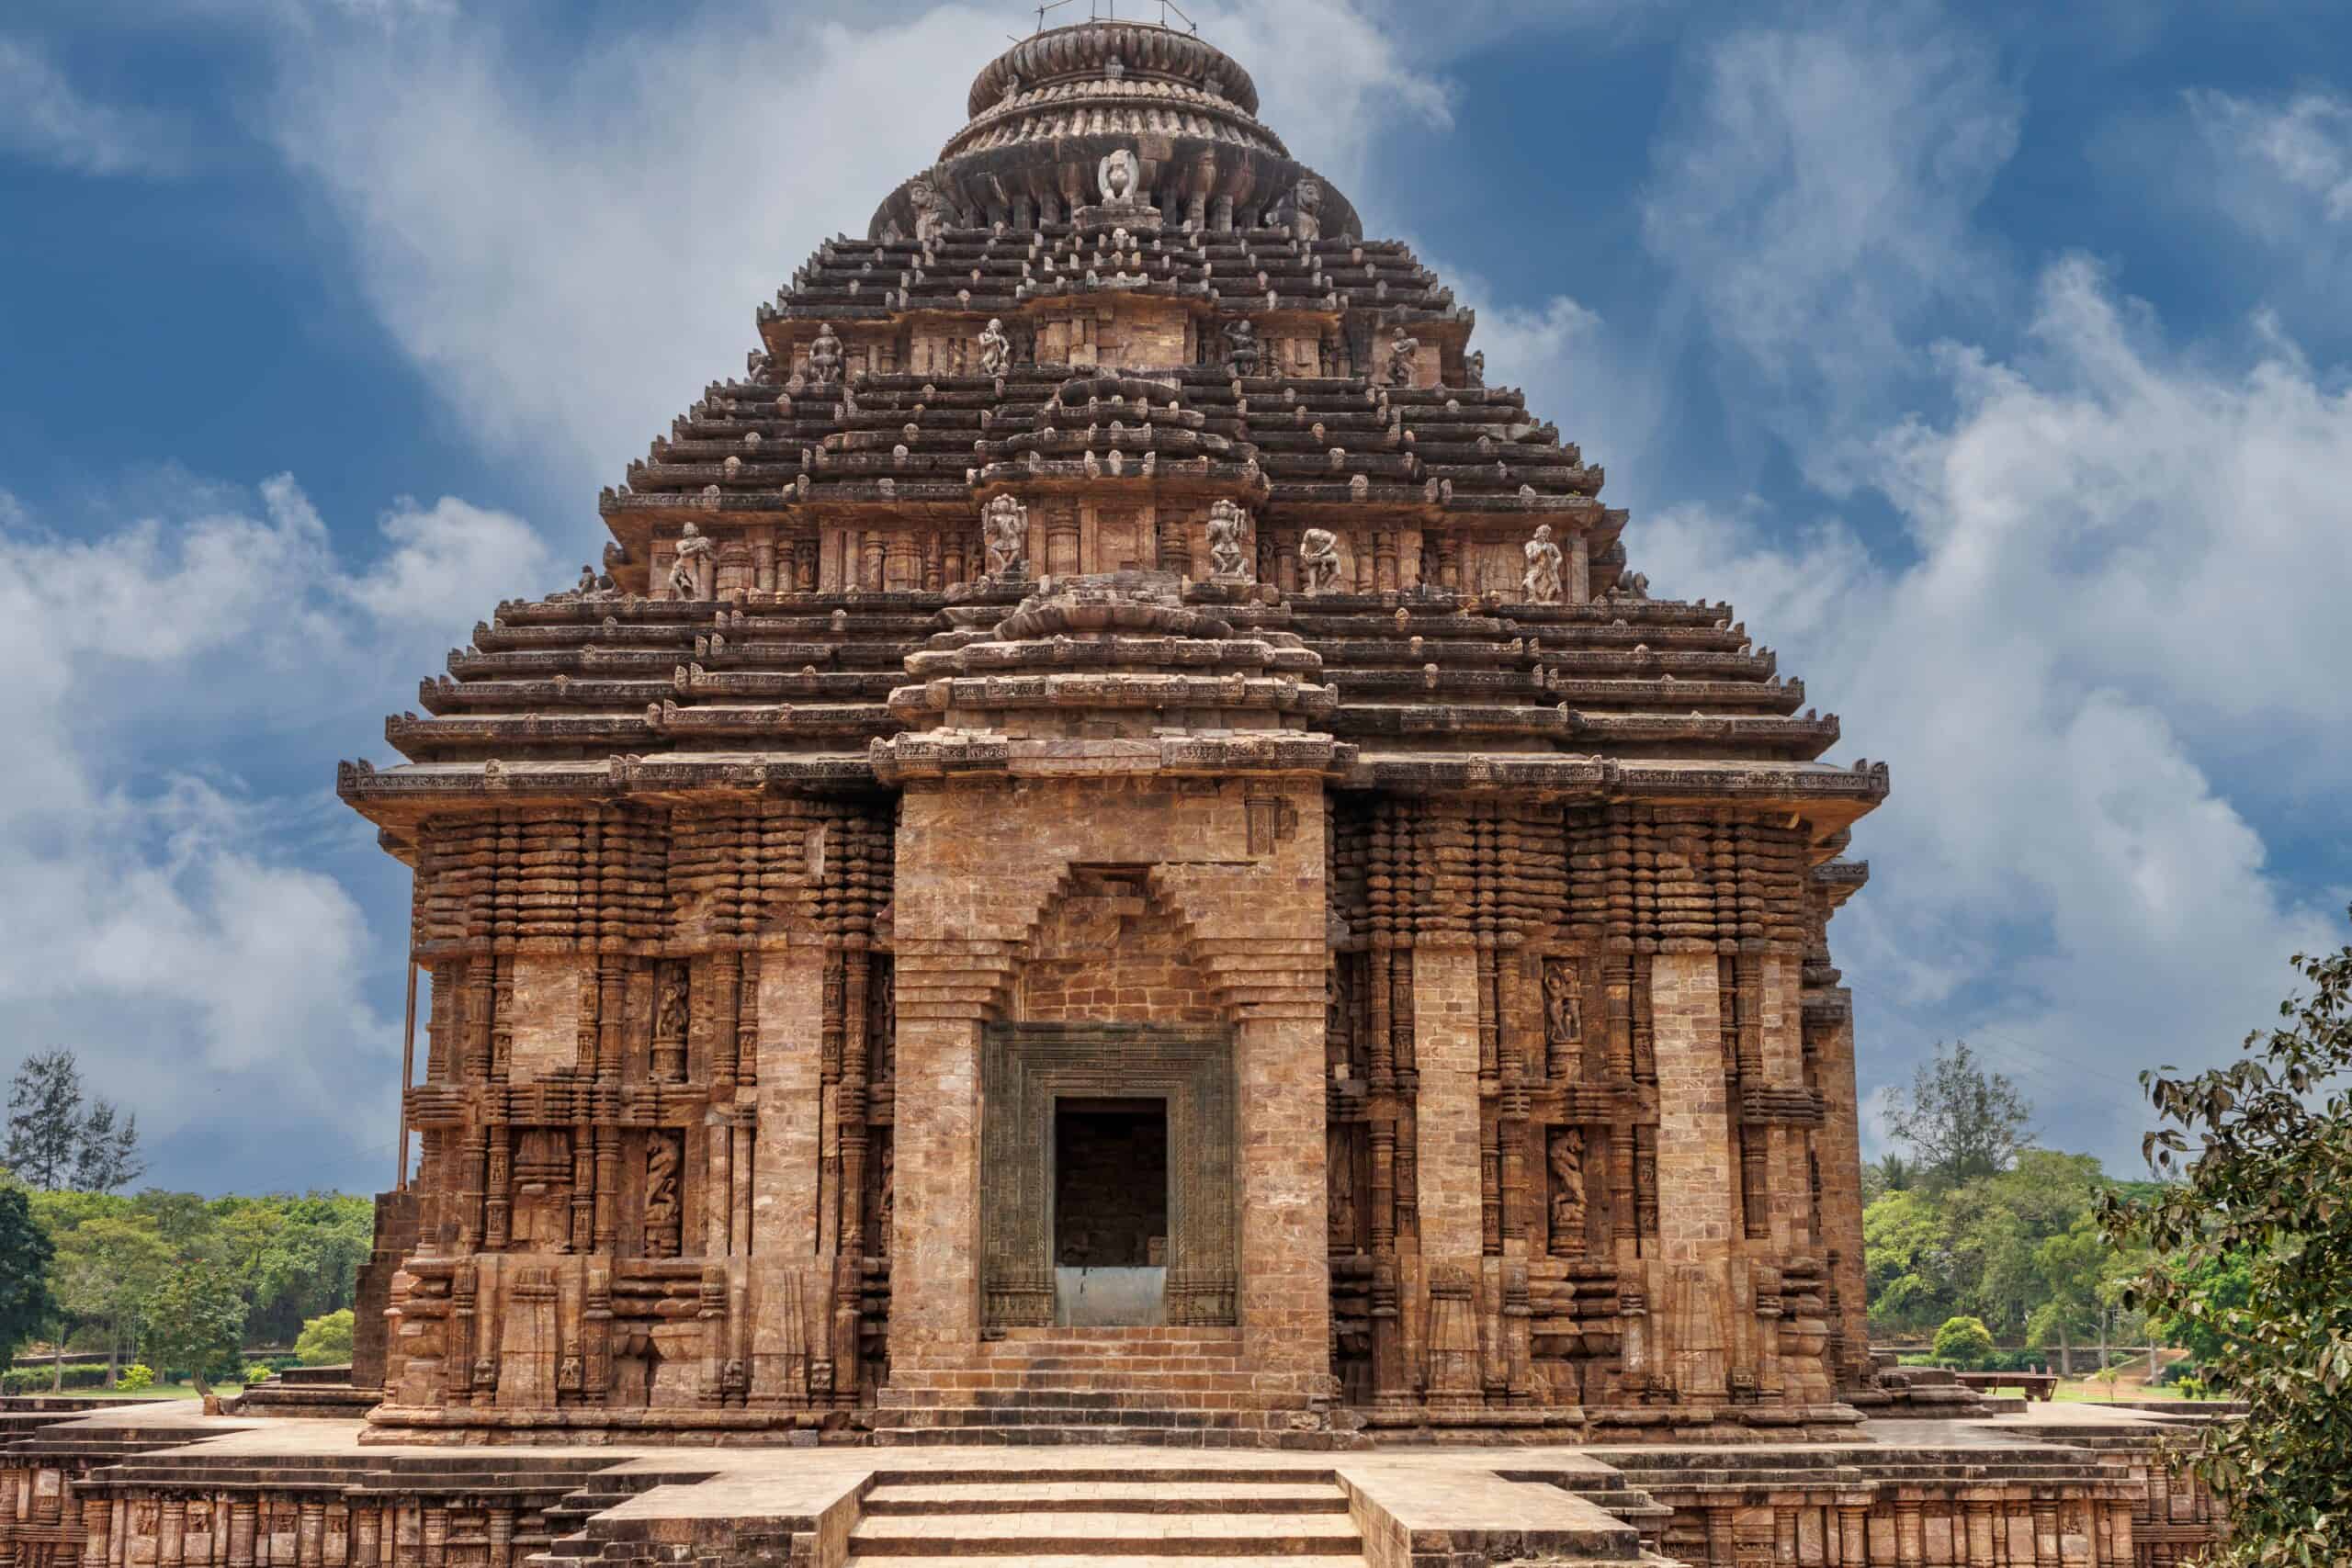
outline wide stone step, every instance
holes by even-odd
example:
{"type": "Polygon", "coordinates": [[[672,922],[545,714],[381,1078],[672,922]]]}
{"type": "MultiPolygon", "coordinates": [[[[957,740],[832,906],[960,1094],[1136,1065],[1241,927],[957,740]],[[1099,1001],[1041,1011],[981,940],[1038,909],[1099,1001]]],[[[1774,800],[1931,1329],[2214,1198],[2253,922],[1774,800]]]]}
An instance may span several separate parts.
{"type": "Polygon", "coordinates": [[[854,1526],[850,1540],[853,1555],[960,1557],[992,1556],[1029,1561],[1057,1555],[1126,1556],[1139,1554],[1228,1561],[1235,1557],[1362,1556],[1363,1538],[1346,1517],[1235,1512],[1174,1515],[1102,1512],[1074,1512],[1042,1515],[1026,1513],[866,1517],[854,1526]]]}
{"type": "Polygon", "coordinates": [[[1154,1482],[1120,1477],[1028,1482],[888,1484],[876,1487],[862,1502],[866,1514],[871,1517],[1029,1513],[1120,1513],[1182,1514],[1223,1513],[1345,1515],[1349,1509],[1345,1494],[1333,1483],[1268,1481],[1242,1483],[1154,1482]]]}
{"type": "MultiPolygon", "coordinates": [[[[1204,1558],[1235,1568],[1296,1568],[1298,1554],[1245,1555],[1123,1551],[1111,1552],[1032,1556],[1021,1560],[1031,1568],[1197,1568],[1204,1558]]],[[[852,1553],[849,1564],[888,1562],[895,1568],[951,1568],[972,1560],[968,1554],[917,1555],[852,1553]]],[[[1312,1560],[1321,1568],[1369,1568],[1364,1556],[1318,1554],[1312,1560]]],[[[1623,1568],[1623,1565],[1594,1564],[1591,1568],[1623,1568]]],[[[1577,1563],[1566,1563],[1560,1568],[1585,1568],[1577,1563]]]]}

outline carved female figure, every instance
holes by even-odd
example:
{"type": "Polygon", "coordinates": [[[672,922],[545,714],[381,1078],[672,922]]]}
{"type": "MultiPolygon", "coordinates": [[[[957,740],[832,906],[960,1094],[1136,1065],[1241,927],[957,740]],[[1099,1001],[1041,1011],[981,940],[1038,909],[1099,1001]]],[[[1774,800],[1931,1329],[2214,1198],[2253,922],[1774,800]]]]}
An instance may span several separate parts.
{"type": "Polygon", "coordinates": [[[1237,378],[1254,376],[1259,368],[1261,356],[1254,323],[1246,319],[1237,319],[1221,329],[1226,349],[1226,364],[1228,374],[1237,378]]]}
{"type": "Polygon", "coordinates": [[[1419,344],[1400,323],[1396,329],[1387,353],[1386,368],[1387,384],[1393,388],[1409,387],[1414,384],[1419,344]]]}
{"type": "Polygon", "coordinates": [[[1580,1131],[1562,1127],[1552,1132],[1547,1158],[1551,1173],[1550,1224],[1550,1249],[1555,1256],[1577,1256],[1585,1250],[1584,1227],[1587,1207],[1580,1131]]]}
{"type": "Polygon", "coordinates": [[[679,1172],[682,1152],[676,1134],[658,1131],[650,1135],[647,1146],[646,1185],[643,1215],[649,1248],[664,1242],[673,1252],[678,1241],[677,1229],[682,1212],[679,1187],[679,1172]]]}
{"type": "Polygon", "coordinates": [[[1327,529],[1308,528],[1302,534],[1299,556],[1302,591],[1310,595],[1329,593],[1335,591],[1340,564],[1336,536],[1327,529]]]}
{"type": "Polygon", "coordinates": [[[1575,971],[1566,964],[1550,964],[1544,968],[1544,984],[1547,1040],[1552,1043],[1575,1043],[1581,1042],[1580,1007],[1575,971]]]}
{"type": "Polygon", "coordinates": [[[1002,493],[990,502],[984,515],[984,530],[988,573],[991,578],[1016,577],[1023,573],[1028,531],[1025,506],[1012,495],[1002,493]]]}
{"type": "Polygon", "coordinates": [[[701,535],[693,523],[684,525],[669,576],[669,583],[675,596],[682,599],[701,599],[708,596],[702,585],[702,567],[713,558],[713,542],[701,535]]]}
{"type": "Polygon", "coordinates": [[[1249,525],[1249,514],[1233,501],[1221,499],[1214,502],[1207,525],[1213,570],[1216,580],[1237,582],[1248,581],[1248,563],[1242,542],[1249,525]]]}
{"type": "Polygon", "coordinates": [[[830,386],[840,379],[844,363],[843,344],[829,322],[820,322],[819,332],[809,347],[808,359],[810,378],[818,386],[830,386]]]}
{"type": "Polygon", "coordinates": [[[991,319],[978,339],[979,363],[983,374],[992,377],[1000,377],[1005,374],[1011,364],[1012,344],[1003,331],[1001,319],[991,319]]]}
{"type": "Polygon", "coordinates": [[[1552,528],[1545,524],[1537,527],[1533,537],[1523,547],[1527,568],[1522,581],[1523,595],[1529,604],[1554,604],[1560,603],[1563,593],[1562,572],[1563,551],[1552,541],[1552,528]]]}

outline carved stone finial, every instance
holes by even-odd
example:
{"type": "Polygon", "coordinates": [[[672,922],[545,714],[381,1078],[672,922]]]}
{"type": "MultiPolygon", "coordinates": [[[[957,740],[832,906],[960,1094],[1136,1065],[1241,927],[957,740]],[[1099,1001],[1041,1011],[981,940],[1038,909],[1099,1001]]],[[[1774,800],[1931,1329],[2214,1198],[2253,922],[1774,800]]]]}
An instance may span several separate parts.
{"type": "Polygon", "coordinates": [[[1329,531],[1320,528],[1308,528],[1302,534],[1299,555],[1302,592],[1309,596],[1335,592],[1340,565],[1337,536],[1329,531]]]}
{"type": "Polygon", "coordinates": [[[1208,524],[1208,531],[1214,581],[1242,585],[1250,581],[1248,557],[1243,542],[1250,523],[1249,513],[1236,502],[1221,498],[1213,504],[1208,524]]]}
{"type": "Polygon", "coordinates": [[[1523,547],[1526,569],[1522,581],[1523,596],[1528,603],[1538,604],[1557,604],[1563,600],[1562,567],[1563,554],[1558,546],[1552,542],[1552,528],[1545,525],[1537,526],[1533,537],[1523,547]]]}

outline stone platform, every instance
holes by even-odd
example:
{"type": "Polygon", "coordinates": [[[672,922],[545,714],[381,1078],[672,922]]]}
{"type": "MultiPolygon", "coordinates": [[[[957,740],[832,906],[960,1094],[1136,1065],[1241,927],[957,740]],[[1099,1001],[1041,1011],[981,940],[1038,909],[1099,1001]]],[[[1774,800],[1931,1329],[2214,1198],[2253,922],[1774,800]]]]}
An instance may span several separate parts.
{"type": "Polygon", "coordinates": [[[259,1568],[560,1568],[566,1562],[766,1563],[805,1568],[974,1559],[1053,1565],[1292,1562],[1441,1568],[1538,1562],[1566,1565],[1932,1564],[2003,1562],[2065,1568],[2168,1563],[2212,1534],[2208,1509],[2162,1471],[2155,1445],[2186,1419],[2077,1406],[2041,1406],[2030,1419],[1873,1421],[1849,1444],[1478,1448],[1392,1445],[1344,1455],[1124,1447],[473,1448],[362,1446],[356,1420],[209,1417],[188,1404],[155,1403],[12,1411],[0,1449],[0,1559],[24,1565],[259,1568]]]}

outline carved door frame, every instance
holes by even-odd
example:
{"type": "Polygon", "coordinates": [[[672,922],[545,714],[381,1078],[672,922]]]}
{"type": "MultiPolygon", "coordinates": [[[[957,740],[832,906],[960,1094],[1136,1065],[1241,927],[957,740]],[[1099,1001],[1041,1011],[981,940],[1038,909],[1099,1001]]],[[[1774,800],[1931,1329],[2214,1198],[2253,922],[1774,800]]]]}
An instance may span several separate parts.
{"type": "Polygon", "coordinates": [[[1053,1186],[1054,1111],[1057,1100],[1162,1098],[1168,1102],[1170,1162],[1167,1320],[1174,1325],[1228,1326],[1236,1324],[1239,1193],[1233,1033],[1226,1028],[1106,1024],[993,1023],[983,1028],[980,1171],[982,1333],[1054,1323],[1053,1186]]]}

